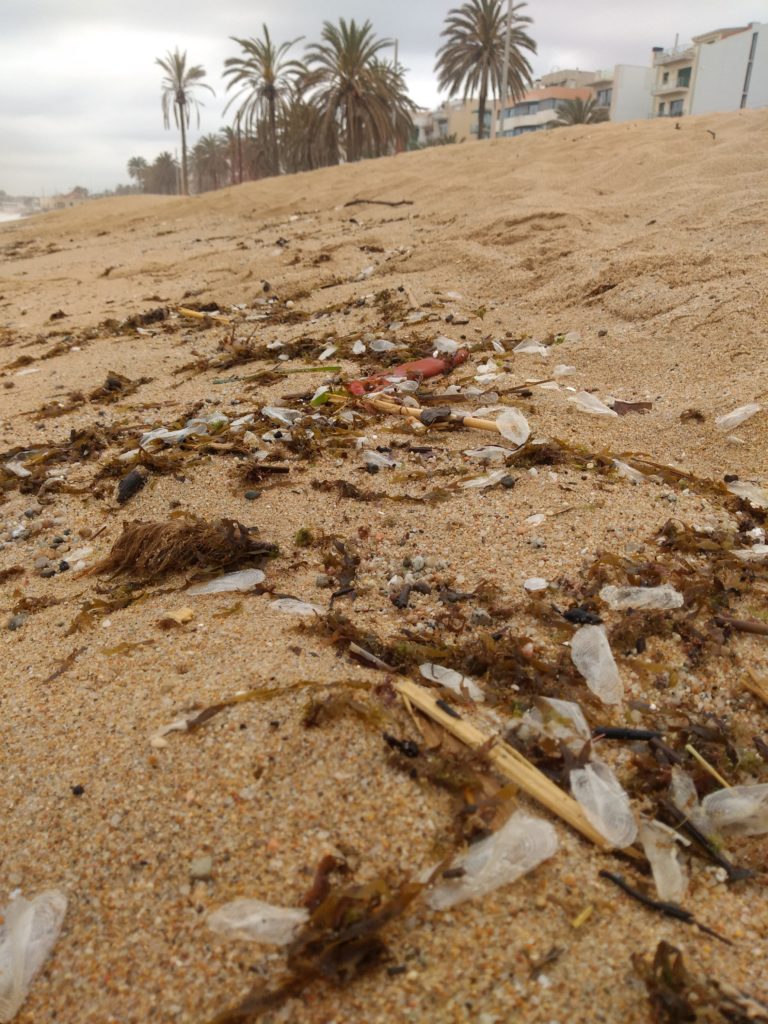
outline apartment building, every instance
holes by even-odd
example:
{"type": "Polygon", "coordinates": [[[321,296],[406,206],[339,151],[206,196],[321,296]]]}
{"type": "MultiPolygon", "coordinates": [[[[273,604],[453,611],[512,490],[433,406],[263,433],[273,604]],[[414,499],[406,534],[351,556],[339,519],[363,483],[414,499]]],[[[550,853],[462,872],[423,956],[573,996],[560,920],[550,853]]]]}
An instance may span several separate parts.
{"type": "Polygon", "coordinates": [[[513,137],[539,130],[551,128],[558,117],[558,106],[566,100],[581,99],[585,101],[591,99],[593,94],[591,88],[585,85],[581,87],[547,86],[527,91],[519,101],[504,108],[501,118],[501,125],[498,134],[509,137],[513,137]]]}
{"type": "Polygon", "coordinates": [[[689,114],[702,114],[768,106],[768,24],[752,23],[746,26],[722,28],[694,37],[690,45],[668,49],[653,48],[652,116],[680,117],[689,114]]]}

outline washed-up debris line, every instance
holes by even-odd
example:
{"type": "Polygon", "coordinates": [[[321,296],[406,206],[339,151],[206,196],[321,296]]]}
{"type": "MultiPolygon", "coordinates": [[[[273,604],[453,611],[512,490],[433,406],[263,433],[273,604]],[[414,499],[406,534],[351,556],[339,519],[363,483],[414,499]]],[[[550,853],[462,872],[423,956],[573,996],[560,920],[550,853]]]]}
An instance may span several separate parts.
{"type": "MultiPolygon", "coordinates": [[[[733,885],[757,884],[750,839],[768,834],[768,745],[746,732],[743,717],[701,712],[684,694],[688,679],[724,663],[744,677],[734,688],[764,713],[768,681],[759,671],[741,672],[736,656],[743,636],[768,636],[750,597],[768,583],[768,495],[759,481],[703,479],[636,451],[595,450],[539,433],[534,392],[595,417],[595,428],[654,417],[653,403],[610,398],[563,384],[579,372],[565,362],[521,384],[522,362],[546,360],[567,338],[447,339],[436,323],[470,324],[484,313],[444,316],[448,299],[416,304],[405,290],[384,290],[308,313],[268,288],[257,305],[227,309],[213,302],[137,314],[109,327],[116,331],[191,331],[197,350],[176,371],[233,397],[179,407],[129,405],[151,381],[109,372],[102,385],[43,405],[36,417],[57,420],[95,405],[108,406],[115,418],[72,428],[67,440],[29,442],[0,454],[0,502],[33,495],[42,506],[67,498],[102,501],[105,513],[149,503],[155,478],[194,472],[212,458],[227,460],[233,491],[254,502],[266,488],[305,486],[319,501],[452,503],[464,510],[491,494],[514,502],[522,474],[573,471],[600,484],[699,495],[717,512],[718,526],[669,517],[634,555],[603,549],[562,582],[531,574],[512,596],[487,581],[466,589],[444,569],[427,574],[424,556],[415,556],[387,581],[389,614],[375,630],[361,626],[355,611],[372,528],[360,525],[356,539],[303,526],[282,549],[236,518],[204,519],[180,508],[166,518],[123,520],[100,557],[77,574],[87,588],[68,633],[88,632],[96,621],[152,596],[183,592],[184,607],[169,607],[154,623],[169,636],[182,635],[219,600],[236,602],[212,616],[235,614],[244,600],[306,643],[334,648],[344,669],[364,674],[322,687],[304,679],[228,695],[157,725],[149,741],[159,757],[173,743],[191,742],[246,702],[278,700],[292,690],[310,690],[301,727],[321,731],[348,717],[381,742],[382,767],[451,794],[451,816],[435,842],[441,859],[418,866],[407,877],[355,881],[355,867],[335,854],[322,857],[301,906],[272,906],[255,895],[214,908],[207,921],[217,934],[284,947],[285,973],[259,983],[211,1022],[251,1022],[318,982],[341,986],[392,961],[385,933],[418,900],[436,914],[492,892],[561,857],[559,835],[566,826],[602,854],[600,876],[640,906],[730,945],[729,921],[709,921],[697,911],[692,877],[712,865],[733,885]],[[315,594],[294,593],[291,572],[310,563],[319,569],[315,594]],[[407,616],[416,601],[431,609],[429,624],[407,616]],[[638,679],[653,697],[637,699],[638,679]],[[253,372],[220,376],[248,365],[253,372]]],[[[661,943],[651,964],[638,953],[633,962],[660,1020],[705,1004],[729,1019],[768,1019],[761,1003],[729,986],[689,974],[677,949],[661,943]]],[[[19,551],[30,531],[22,522],[9,530],[14,557],[0,572],[2,596],[28,573],[19,551]]],[[[49,952],[66,905],[53,893],[54,920],[25,972],[27,985],[49,952]]],[[[717,430],[733,431],[762,410],[750,402],[716,419],[717,430]]],[[[55,666],[46,684],[68,672],[88,647],[76,647],[55,666]]],[[[18,594],[12,607],[16,618],[46,607],[18,594]]],[[[146,637],[103,649],[110,656],[123,656],[149,642],[146,637]]],[[[541,529],[556,511],[529,515],[525,530],[541,529]]],[[[7,1005],[13,1013],[25,991],[16,981],[7,1005]]]]}

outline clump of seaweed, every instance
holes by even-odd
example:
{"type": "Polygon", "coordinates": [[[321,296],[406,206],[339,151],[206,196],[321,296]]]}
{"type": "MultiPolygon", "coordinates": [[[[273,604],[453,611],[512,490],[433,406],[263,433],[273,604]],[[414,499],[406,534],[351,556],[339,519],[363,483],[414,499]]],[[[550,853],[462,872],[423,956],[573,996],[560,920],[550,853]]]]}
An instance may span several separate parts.
{"type": "Polygon", "coordinates": [[[164,522],[145,523],[139,521],[124,524],[122,534],[116,541],[107,557],[92,568],[90,573],[125,573],[141,579],[150,579],[195,567],[206,569],[232,569],[278,554],[276,545],[256,540],[256,527],[248,527],[232,519],[219,519],[209,522],[190,514],[164,522]]]}

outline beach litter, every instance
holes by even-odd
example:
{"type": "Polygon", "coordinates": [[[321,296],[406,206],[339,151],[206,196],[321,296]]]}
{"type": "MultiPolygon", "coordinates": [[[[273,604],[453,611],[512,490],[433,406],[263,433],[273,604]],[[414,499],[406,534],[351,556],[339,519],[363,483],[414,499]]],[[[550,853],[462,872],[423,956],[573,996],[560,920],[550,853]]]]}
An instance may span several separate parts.
{"type": "Polygon", "coordinates": [[[59,936],[67,907],[67,899],[59,890],[48,890],[30,899],[18,894],[4,907],[0,909],[0,1023],[7,1024],[15,1017],[22,1005],[36,976],[48,958],[59,936]]]}

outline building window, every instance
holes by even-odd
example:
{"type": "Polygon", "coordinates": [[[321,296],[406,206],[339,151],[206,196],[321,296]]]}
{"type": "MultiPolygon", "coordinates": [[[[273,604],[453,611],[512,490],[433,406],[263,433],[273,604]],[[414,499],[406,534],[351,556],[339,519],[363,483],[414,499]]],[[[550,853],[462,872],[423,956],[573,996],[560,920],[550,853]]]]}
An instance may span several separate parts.
{"type": "Polygon", "coordinates": [[[658,108],[658,116],[665,116],[665,112],[666,108],[665,102],[660,102],[658,108]]]}
{"type": "Polygon", "coordinates": [[[612,89],[608,88],[609,89],[602,89],[597,91],[596,97],[598,106],[603,106],[607,107],[610,106],[612,98],[612,89]]]}
{"type": "Polygon", "coordinates": [[[668,84],[669,80],[669,72],[667,71],[663,73],[662,78],[662,85],[664,85],[668,84]]]}
{"type": "Polygon", "coordinates": [[[669,116],[683,116],[683,100],[681,99],[671,101],[669,111],[669,116]]]}
{"type": "Polygon", "coordinates": [[[677,87],[689,87],[691,75],[691,67],[678,70],[677,77],[677,87]]]}

